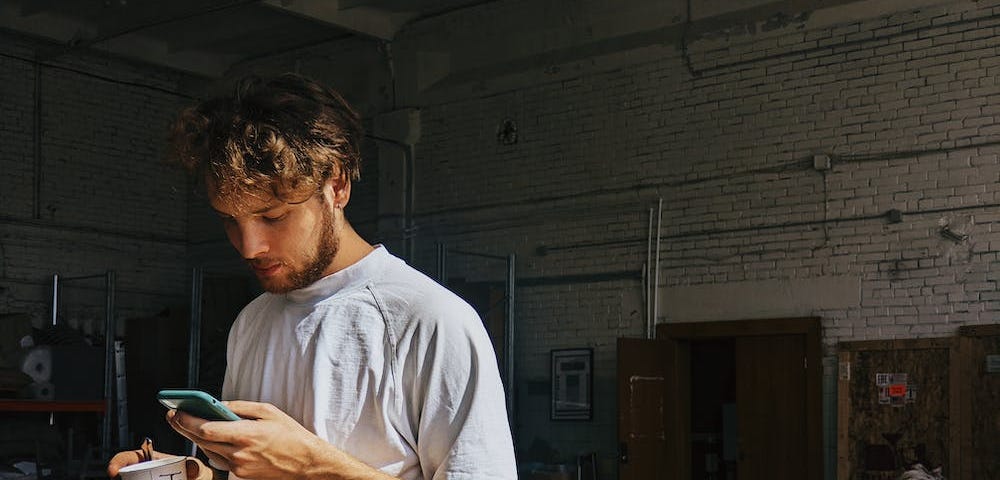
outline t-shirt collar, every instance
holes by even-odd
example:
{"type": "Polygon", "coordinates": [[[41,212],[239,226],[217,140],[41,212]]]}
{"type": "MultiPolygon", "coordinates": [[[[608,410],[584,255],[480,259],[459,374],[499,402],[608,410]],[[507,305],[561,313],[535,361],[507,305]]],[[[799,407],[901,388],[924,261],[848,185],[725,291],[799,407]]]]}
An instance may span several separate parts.
{"type": "Polygon", "coordinates": [[[343,269],[318,280],[312,284],[297,290],[293,290],[285,294],[288,300],[295,303],[316,303],[332,296],[340,291],[365,284],[371,280],[374,272],[389,256],[389,252],[380,244],[358,261],[343,269]]]}

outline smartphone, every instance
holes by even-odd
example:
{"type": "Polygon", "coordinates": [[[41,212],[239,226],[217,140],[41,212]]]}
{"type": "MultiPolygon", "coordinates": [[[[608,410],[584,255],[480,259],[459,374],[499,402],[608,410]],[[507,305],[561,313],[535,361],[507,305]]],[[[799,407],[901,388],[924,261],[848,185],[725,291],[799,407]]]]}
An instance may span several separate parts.
{"type": "Polygon", "coordinates": [[[158,401],[169,409],[176,409],[195,416],[209,420],[238,420],[242,419],[226,407],[218,400],[209,394],[198,390],[160,390],[157,395],[158,401]]]}

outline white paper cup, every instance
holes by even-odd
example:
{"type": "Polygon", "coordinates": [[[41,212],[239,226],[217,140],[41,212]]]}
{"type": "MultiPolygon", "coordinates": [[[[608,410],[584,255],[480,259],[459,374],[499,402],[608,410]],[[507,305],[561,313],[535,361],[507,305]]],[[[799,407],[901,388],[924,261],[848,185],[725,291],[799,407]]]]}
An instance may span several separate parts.
{"type": "Polygon", "coordinates": [[[123,480],[187,480],[185,463],[186,457],[179,456],[166,458],[133,464],[122,468],[119,473],[123,480]]]}

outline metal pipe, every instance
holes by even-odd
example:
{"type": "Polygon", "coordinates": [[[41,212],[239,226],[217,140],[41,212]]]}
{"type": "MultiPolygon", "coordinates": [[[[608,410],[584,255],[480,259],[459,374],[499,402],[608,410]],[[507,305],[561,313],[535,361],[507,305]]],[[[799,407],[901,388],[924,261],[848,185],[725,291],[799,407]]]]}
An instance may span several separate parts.
{"type": "Polygon", "coordinates": [[[407,146],[404,150],[405,161],[406,203],[404,211],[404,239],[405,251],[407,258],[407,262],[411,263],[414,261],[415,249],[415,237],[413,214],[413,208],[415,197],[415,185],[414,164],[412,157],[413,146],[407,146]]]}
{"type": "Polygon", "coordinates": [[[192,277],[189,332],[188,378],[188,388],[197,388],[199,381],[200,351],[200,341],[202,313],[203,273],[201,267],[194,267],[192,270],[192,277]]]}
{"type": "Polygon", "coordinates": [[[101,278],[106,278],[108,274],[104,273],[103,274],[85,275],[81,276],[69,277],[62,277],[62,281],[66,282],[67,281],[83,280],[101,278]]]}
{"type": "Polygon", "coordinates": [[[515,376],[514,352],[515,340],[514,306],[516,275],[515,264],[516,256],[512,253],[507,256],[507,300],[505,314],[505,336],[504,340],[505,354],[505,364],[507,387],[507,404],[508,418],[512,436],[515,435],[516,425],[515,407],[516,391],[514,380],[515,376]]]}
{"type": "Polygon", "coordinates": [[[96,227],[81,225],[63,224],[57,225],[50,222],[25,217],[17,218],[0,213],[0,226],[15,226],[40,227],[52,231],[78,233],[111,237],[114,238],[109,242],[116,242],[122,240],[135,240],[168,244],[182,246],[187,245],[183,237],[176,238],[156,235],[136,234],[111,229],[103,227],[96,227]]]}
{"type": "Polygon", "coordinates": [[[52,305],[52,327],[57,325],[58,299],[59,279],[59,274],[53,274],[53,282],[52,305]]]}
{"type": "Polygon", "coordinates": [[[108,270],[105,275],[106,301],[105,336],[104,392],[105,402],[105,412],[102,418],[102,425],[101,448],[102,458],[109,458],[111,441],[112,421],[114,405],[113,391],[114,375],[114,346],[116,334],[115,303],[116,273],[112,270],[108,270]]]}
{"type": "Polygon", "coordinates": [[[126,369],[125,360],[125,342],[117,339],[114,343],[114,363],[115,367],[114,374],[116,395],[115,396],[117,427],[117,442],[116,446],[118,450],[126,450],[130,445],[127,400],[127,380],[125,374],[126,369]]]}
{"type": "Polygon", "coordinates": [[[442,285],[447,285],[447,250],[446,245],[442,242],[437,243],[437,261],[436,265],[438,281],[442,285]]]}
{"type": "Polygon", "coordinates": [[[414,234],[413,205],[415,197],[415,178],[413,172],[414,166],[412,146],[402,142],[388,138],[365,134],[365,137],[373,140],[377,142],[381,142],[398,147],[403,151],[404,157],[404,182],[405,186],[404,225],[402,238],[404,245],[404,258],[408,263],[412,263],[415,247],[413,238],[414,234]]]}
{"type": "Polygon", "coordinates": [[[652,293],[653,301],[653,317],[652,334],[650,338],[655,338],[655,326],[658,316],[658,299],[659,277],[660,246],[661,232],[663,200],[661,196],[658,203],[657,218],[657,227],[655,253],[654,270],[654,288],[652,293]]]}
{"type": "Polygon", "coordinates": [[[34,160],[33,167],[33,213],[32,218],[38,221],[41,217],[41,205],[42,161],[42,118],[41,65],[37,60],[33,63],[34,71],[34,82],[33,143],[34,160]]]}
{"type": "Polygon", "coordinates": [[[462,255],[477,257],[493,259],[500,260],[509,260],[509,256],[494,255],[458,250],[453,249],[448,252],[459,254],[462,255]]]}
{"type": "MultiPolygon", "coordinates": [[[[192,268],[189,334],[188,377],[187,383],[189,388],[198,388],[200,364],[200,341],[202,313],[203,279],[204,275],[201,266],[192,268]]],[[[198,446],[186,438],[184,451],[188,452],[188,456],[196,456],[198,446]]]]}
{"type": "MultiPolygon", "coordinates": [[[[643,271],[635,270],[620,270],[620,271],[558,275],[530,277],[521,277],[517,279],[518,286],[525,287],[533,287],[559,285],[573,285],[604,282],[633,281],[638,281],[643,282],[647,280],[643,271]]],[[[645,287],[646,283],[641,285],[645,287]]]]}
{"type": "Polygon", "coordinates": [[[647,258],[644,267],[644,282],[643,286],[644,290],[645,310],[645,332],[647,340],[653,338],[651,333],[653,321],[652,304],[652,272],[653,268],[652,264],[653,256],[652,252],[653,242],[653,209],[649,207],[648,218],[647,243],[647,258]]]}

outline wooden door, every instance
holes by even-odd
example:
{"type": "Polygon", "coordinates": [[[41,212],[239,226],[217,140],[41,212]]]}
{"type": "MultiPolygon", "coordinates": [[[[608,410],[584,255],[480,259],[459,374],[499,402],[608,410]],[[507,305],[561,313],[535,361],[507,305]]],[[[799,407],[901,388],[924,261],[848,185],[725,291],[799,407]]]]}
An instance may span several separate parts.
{"type": "Polygon", "coordinates": [[[957,407],[952,409],[952,424],[958,424],[958,442],[952,442],[949,478],[962,480],[995,479],[1000,478],[1000,425],[1000,324],[985,325],[967,325],[959,328],[957,369],[952,369],[955,374],[952,380],[951,396],[957,407]]]}
{"type": "Polygon", "coordinates": [[[737,468],[739,480],[787,480],[809,478],[807,469],[806,400],[806,357],[804,335],[763,335],[736,338],[736,400],[739,458],[737,468]]]}
{"type": "Polygon", "coordinates": [[[668,437],[668,425],[674,422],[680,409],[685,408],[682,400],[685,396],[674,391],[679,379],[674,373],[677,362],[677,346],[675,342],[638,339],[618,338],[618,396],[619,480],[642,480],[676,478],[684,478],[681,472],[677,471],[679,455],[687,451],[687,445],[675,439],[674,432],[686,432],[687,428],[671,428],[668,437]]]}

